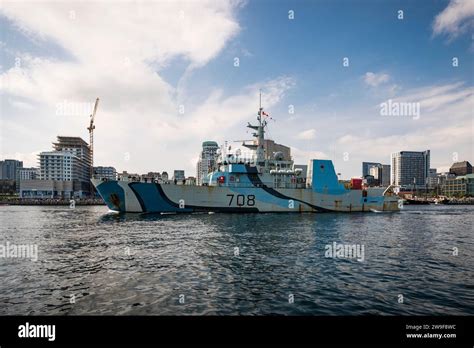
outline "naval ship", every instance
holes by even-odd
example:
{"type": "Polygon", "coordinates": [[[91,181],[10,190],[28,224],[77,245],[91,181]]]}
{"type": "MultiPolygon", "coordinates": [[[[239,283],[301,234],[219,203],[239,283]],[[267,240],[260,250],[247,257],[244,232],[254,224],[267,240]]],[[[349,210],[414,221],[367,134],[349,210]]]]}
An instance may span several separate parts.
{"type": "Polygon", "coordinates": [[[384,188],[371,187],[367,188],[359,187],[355,188],[347,187],[338,180],[332,161],[323,159],[310,159],[307,168],[298,168],[291,159],[283,158],[282,153],[267,154],[264,145],[265,134],[268,123],[268,115],[260,105],[256,126],[248,123],[247,127],[253,130],[253,140],[249,143],[244,141],[242,145],[248,149],[254,156],[244,159],[228,153],[225,147],[220,153],[214,169],[210,171],[203,185],[187,185],[175,182],[159,182],[155,180],[111,180],[94,176],[92,183],[109,208],[114,211],[123,212],[172,214],[177,213],[217,213],[330,212],[381,212],[396,211],[400,209],[398,198],[394,193],[391,186],[384,188]]]}

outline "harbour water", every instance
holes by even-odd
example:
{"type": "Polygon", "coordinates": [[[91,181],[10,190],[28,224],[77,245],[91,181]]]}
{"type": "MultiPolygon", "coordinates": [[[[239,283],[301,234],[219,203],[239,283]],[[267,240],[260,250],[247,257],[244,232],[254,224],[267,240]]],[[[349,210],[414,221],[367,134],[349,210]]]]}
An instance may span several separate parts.
{"type": "Polygon", "coordinates": [[[66,206],[0,206],[0,245],[37,245],[37,259],[6,257],[0,258],[0,315],[265,315],[270,314],[293,315],[459,315],[474,314],[474,206],[407,206],[399,213],[250,214],[150,215],[109,213],[105,206],[76,206],[73,210],[66,206]],[[335,243],[363,247],[363,260],[349,257],[328,257],[327,249],[335,243]]]}

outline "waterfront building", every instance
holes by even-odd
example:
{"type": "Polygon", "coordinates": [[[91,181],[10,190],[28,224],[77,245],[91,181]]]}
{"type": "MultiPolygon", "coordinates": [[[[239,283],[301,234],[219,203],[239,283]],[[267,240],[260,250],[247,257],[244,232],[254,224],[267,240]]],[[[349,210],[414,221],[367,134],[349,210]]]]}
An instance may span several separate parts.
{"type": "Polygon", "coordinates": [[[176,180],[178,182],[182,182],[185,178],[185,171],[183,170],[174,170],[173,181],[176,180]]]}
{"type": "Polygon", "coordinates": [[[368,186],[379,186],[386,187],[390,185],[390,165],[376,164],[374,165],[369,165],[369,171],[368,175],[363,176],[366,180],[368,176],[372,176],[373,180],[368,179],[371,184],[368,186]]]}
{"type": "Polygon", "coordinates": [[[430,150],[420,152],[412,151],[404,151],[392,153],[391,158],[391,169],[392,173],[391,178],[391,183],[402,188],[408,188],[413,187],[414,184],[419,187],[425,187],[429,171],[430,163],[430,150]]]}
{"type": "Polygon", "coordinates": [[[456,176],[457,175],[448,172],[444,172],[442,173],[438,173],[437,176],[437,185],[440,186],[445,185],[443,184],[447,181],[446,180],[455,178],[456,176]]]}
{"type": "Polygon", "coordinates": [[[81,160],[71,152],[67,151],[50,151],[39,153],[39,165],[40,163],[39,174],[34,178],[32,174],[29,179],[20,180],[20,197],[25,198],[68,198],[77,197],[81,198],[89,195],[89,186],[86,180],[85,174],[81,167],[81,160]]]}
{"type": "Polygon", "coordinates": [[[135,173],[128,173],[127,171],[123,171],[123,172],[117,174],[118,180],[123,181],[137,181],[140,179],[140,175],[135,173]]]}
{"type": "Polygon", "coordinates": [[[90,188],[91,170],[91,154],[89,146],[82,138],[78,137],[58,136],[57,138],[57,142],[53,144],[54,150],[60,152],[69,152],[74,156],[77,173],[77,180],[82,184],[80,185],[86,189],[90,188]]]}
{"type": "Polygon", "coordinates": [[[161,174],[158,172],[149,172],[146,174],[141,175],[141,180],[145,182],[161,182],[161,174]]]}
{"type": "MultiPolygon", "coordinates": [[[[464,176],[458,176],[454,178],[445,179],[447,180],[443,183],[442,189],[443,195],[450,197],[459,197],[466,196],[468,192],[468,179],[464,176]]],[[[468,174],[471,175],[473,174],[468,174]]]]}
{"type": "Polygon", "coordinates": [[[189,176],[191,177],[187,177],[186,180],[185,184],[187,185],[191,185],[192,186],[196,185],[197,181],[195,177],[189,176]]]}
{"type": "Polygon", "coordinates": [[[17,191],[17,189],[16,180],[8,179],[0,179],[0,195],[14,195],[17,191]]]}
{"type": "Polygon", "coordinates": [[[381,165],[375,165],[369,167],[369,175],[367,175],[363,178],[367,179],[367,184],[368,182],[369,186],[379,186],[382,176],[382,169],[381,165]],[[369,177],[372,177],[372,179],[370,179],[370,185],[369,182],[369,177]]]}
{"type": "Polygon", "coordinates": [[[34,167],[30,168],[19,168],[18,171],[18,175],[20,182],[26,180],[32,180],[39,179],[40,175],[40,171],[39,168],[35,168],[34,167]]]}
{"type": "Polygon", "coordinates": [[[16,189],[18,192],[19,184],[19,175],[18,173],[19,169],[23,167],[23,162],[18,160],[12,159],[6,159],[2,161],[0,161],[0,180],[14,180],[16,189]]]}
{"type": "Polygon", "coordinates": [[[78,160],[71,152],[65,151],[51,151],[47,152],[42,152],[39,154],[40,174],[40,180],[48,180],[69,181],[83,179],[82,172],[79,167],[78,160]]]}
{"type": "Polygon", "coordinates": [[[429,189],[433,189],[437,187],[438,183],[438,176],[437,169],[435,168],[430,168],[428,174],[427,181],[427,185],[429,189]]]}
{"type": "Polygon", "coordinates": [[[7,180],[18,180],[18,169],[23,167],[23,162],[21,161],[16,160],[12,159],[6,159],[2,161],[0,161],[0,179],[7,180]]]}
{"type": "Polygon", "coordinates": [[[468,174],[464,176],[467,183],[467,195],[471,197],[474,197],[474,174],[468,174]]]}
{"type": "Polygon", "coordinates": [[[219,147],[216,141],[206,141],[202,143],[202,150],[200,153],[198,161],[196,165],[196,174],[197,184],[201,185],[206,182],[207,176],[208,174],[216,169],[217,163],[218,151],[219,147]]]}
{"type": "Polygon", "coordinates": [[[110,166],[96,166],[98,167],[94,167],[94,175],[99,178],[105,178],[109,180],[117,180],[117,172],[115,168],[110,166]]]}
{"type": "Polygon", "coordinates": [[[20,197],[23,198],[39,198],[37,199],[50,198],[66,199],[75,198],[83,198],[86,194],[81,190],[81,186],[78,181],[68,180],[35,179],[33,180],[29,180],[21,181],[20,192],[20,197]]]}
{"type": "Polygon", "coordinates": [[[368,175],[370,175],[370,167],[377,166],[381,166],[381,163],[371,162],[362,162],[362,178],[364,178],[368,175]]]}
{"type": "Polygon", "coordinates": [[[18,176],[19,180],[18,183],[18,187],[20,194],[20,198],[21,196],[21,188],[25,186],[25,181],[36,180],[40,178],[40,169],[38,168],[19,168],[18,171],[18,176]]]}
{"type": "Polygon", "coordinates": [[[443,185],[442,188],[442,194],[449,197],[456,196],[464,196],[466,193],[466,184],[464,180],[456,178],[451,178],[453,179],[447,179],[443,185]]]}
{"type": "Polygon", "coordinates": [[[382,170],[380,182],[381,186],[386,187],[388,187],[390,184],[391,171],[391,167],[392,166],[383,164],[382,166],[382,170]]]}
{"type": "Polygon", "coordinates": [[[468,161],[464,161],[460,162],[454,162],[449,171],[449,172],[456,175],[457,176],[462,176],[473,173],[472,166],[468,161]]]}
{"type": "Polygon", "coordinates": [[[474,196],[474,174],[468,174],[464,176],[459,176],[452,178],[447,179],[442,186],[442,191],[443,195],[450,197],[451,196],[474,196]]]}
{"type": "Polygon", "coordinates": [[[82,138],[76,137],[58,136],[57,141],[53,143],[53,151],[46,151],[42,152],[38,155],[39,165],[39,175],[34,176],[33,170],[28,170],[22,171],[25,179],[21,181],[20,188],[20,197],[30,197],[66,198],[77,197],[81,198],[90,195],[91,157],[89,146],[82,138]]]}

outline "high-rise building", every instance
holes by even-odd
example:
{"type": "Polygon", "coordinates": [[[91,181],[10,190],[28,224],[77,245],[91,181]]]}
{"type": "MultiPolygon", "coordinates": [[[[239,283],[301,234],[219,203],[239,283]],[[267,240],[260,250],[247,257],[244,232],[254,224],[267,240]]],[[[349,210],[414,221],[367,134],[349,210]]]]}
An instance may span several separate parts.
{"type": "Polygon", "coordinates": [[[70,153],[74,155],[76,160],[75,161],[77,165],[77,169],[80,173],[78,175],[78,180],[85,183],[89,186],[90,185],[91,171],[91,154],[89,146],[82,138],[78,137],[57,136],[57,142],[53,143],[54,151],[65,151],[70,153]]]}
{"type": "Polygon", "coordinates": [[[368,175],[370,175],[370,167],[376,166],[380,166],[381,165],[380,163],[370,162],[362,162],[362,178],[364,178],[368,175]]]}
{"type": "Polygon", "coordinates": [[[428,174],[427,180],[427,184],[428,188],[432,189],[436,187],[438,184],[438,176],[437,169],[435,168],[430,168],[428,174]]]}
{"type": "Polygon", "coordinates": [[[82,187],[81,183],[82,177],[82,173],[77,157],[70,152],[66,151],[50,151],[39,153],[39,175],[36,179],[20,180],[20,197],[27,198],[71,198],[74,196],[83,197],[87,189],[82,187]]]}
{"type": "Polygon", "coordinates": [[[212,171],[216,168],[217,158],[217,152],[219,148],[217,142],[213,141],[206,141],[202,143],[202,150],[199,157],[196,167],[196,180],[198,185],[201,185],[206,182],[207,176],[212,171]]]}
{"type": "Polygon", "coordinates": [[[374,165],[369,165],[369,174],[363,177],[366,178],[369,176],[373,176],[373,180],[371,181],[374,185],[386,187],[390,185],[390,174],[391,176],[390,169],[391,165],[376,164],[374,165]]]}
{"type": "Polygon", "coordinates": [[[90,173],[91,158],[89,146],[84,140],[78,137],[73,137],[57,136],[57,142],[53,143],[53,151],[47,151],[39,153],[39,179],[24,180],[20,188],[21,197],[49,197],[53,198],[58,197],[64,198],[77,197],[84,197],[90,193],[90,173]]]}
{"type": "Polygon", "coordinates": [[[91,186],[90,182],[91,174],[91,156],[89,146],[84,140],[79,137],[75,137],[57,136],[57,142],[53,143],[53,151],[46,151],[42,152],[38,155],[39,165],[39,170],[35,176],[35,168],[27,168],[21,171],[22,179],[20,186],[20,197],[38,197],[62,198],[83,197],[89,195],[91,186]]]}
{"type": "Polygon", "coordinates": [[[2,161],[0,161],[0,180],[14,180],[15,182],[15,187],[18,192],[19,186],[19,169],[23,167],[23,163],[24,162],[13,159],[6,159],[2,161]]]}
{"type": "Polygon", "coordinates": [[[408,151],[404,151],[392,153],[391,157],[392,163],[392,168],[391,183],[397,186],[404,187],[413,187],[414,184],[420,187],[426,187],[430,164],[430,149],[422,152],[408,151]]]}
{"type": "Polygon", "coordinates": [[[391,170],[391,166],[389,165],[382,165],[382,174],[381,172],[382,178],[381,176],[380,182],[381,186],[386,187],[388,187],[390,184],[391,170]]]}
{"type": "Polygon", "coordinates": [[[9,180],[18,180],[18,169],[23,167],[23,162],[21,161],[16,160],[12,159],[6,159],[2,161],[0,161],[0,179],[9,180]]]}
{"type": "Polygon", "coordinates": [[[377,186],[379,186],[382,178],[382,166],[380,165],[374,165],[369,167],[369,175],[364,177],[365,178],[369,177],[367,176],[372,176],[373,178],[371,181],[372,185],[377,186]]]}
{"type": "Polygon", "coordinates": [[[39,156],[40,168],[40,180],[76,181],[81,182],[88,182],[89,178],[83,169],[82,161],[70,152],[66,151],[52,151],[48,152],[41,152],[39,156]]]}
{"type": "Polygon", "coordinates": [[[457,162],[452,165],[449,171],[451,173],[456,175],[457,176],[462,176],[473,173],[472,166],[468,161],[463,161],[461,162],[457,162]]]}

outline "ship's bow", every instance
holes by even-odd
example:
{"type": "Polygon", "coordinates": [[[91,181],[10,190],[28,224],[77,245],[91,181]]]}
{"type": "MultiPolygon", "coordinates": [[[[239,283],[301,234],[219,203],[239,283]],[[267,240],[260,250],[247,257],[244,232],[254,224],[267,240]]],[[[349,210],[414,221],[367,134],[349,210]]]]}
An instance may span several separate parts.
{"type": "Polygon", "coordinates": [[[113,180],[95,179],[90,179],[95,188],[106,204],[109,209],[122,212],[126,211],[125,202],[125,194],[124,190],[120,185],[118,181],[113,180]]]}

